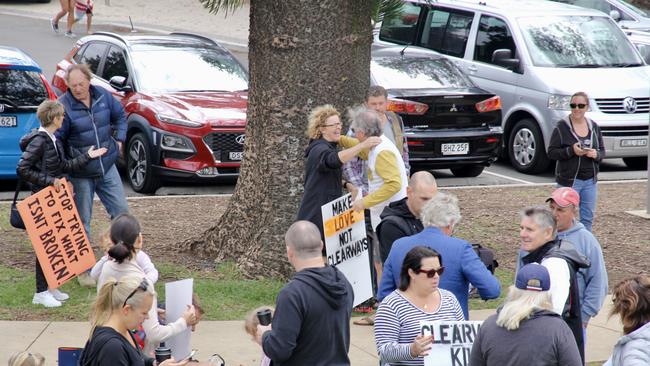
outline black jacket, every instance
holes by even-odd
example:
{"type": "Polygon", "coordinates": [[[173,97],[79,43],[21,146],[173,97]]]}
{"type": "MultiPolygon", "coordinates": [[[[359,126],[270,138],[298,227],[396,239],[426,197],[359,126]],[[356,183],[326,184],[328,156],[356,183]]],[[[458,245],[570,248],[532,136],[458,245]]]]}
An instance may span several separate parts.
{"type": "Polygon", "coordinates": [[[548,149],[548,157],[556,162],[555,174],[557,183],[563,186],[572,186],[580,168],[580,164],[593,164],[594,178],[596,181],[599,170],[599,164],[605,156],[605,148],[603,142],[602,133],[599,126],[594,122],[588,119],[587,120],[592,132],[592,147],[597,150],[597,157],[595,160],[587,157],[580,157],[576,155],[573,150],[573,145],[579,141],[571,130],[569,118],[567,117],[558,122],[556,127],[552,133],[548,149]]]}
{"type": "Polygon", "coordinates": [[[54,183],[55,178],[61,178],[63,174],[81,170],[87,165],[90,160],[88,153],[83,154],[72,160],[67,160],[64,158],[63,146],[57,138],[57,148],[55,148],[54,143],[45,131],[34,130],[20,139],[20,147],[23,152],[22,156],[17,165],[17,173],[20,178],[30,183],[32,192],[37,192],[49,185],[54,183]],[[40,171],[43,167],[45,171],[40,171]]]}
{"type": "Polygon", "coordinates": [[[341,167],[343,165],[338,156],[337,143],[332,143],[322,139],[311,140],[306,150],[305,155],[307,160],[305,164],[304,191],[297,217],[298,220],[306,220],[315,224],[319,229],[323,237],[323,228],[321,206],[341,196],[342,194],[342,174],[341,167]]]}
{"type": "Polygon", "coordinates": [[[96,327],[92,336],[87,342],[82,352],[79,363],[80,366],[138,366],[153,365],[153,359],[144,356],[138,347],[136,342],[132,335],[133,341],[136,345],[136,348],[126,339],[111,327],[96,327]]]}
{"type": "Polygon", "coordinates": [[[272,330],[264,333],[262,339],[263,352],[273,361],[273,366],[338,366],[350,364],[348,356],[350,341],[350,328],[349,324],[353,305],[353,289],[345,277],[336,267],[326,266],[315,268],[308,268],[296,273],[293,278],[278,294],[275,311],[272,322],[272,330]]]}
{"type": "Polygon", "coordinates": [[[398,239],[416,234],[423,230],[423,225],[419,218],[415,217],[408,207],[406,197],[398,201],[392,202],[380,214],[381,221],[376,230],[380,243],[380,255],[383,263],[387,258],[393,243],[398,239]]]}
{"type": "Polygon", "coordinates": [[[541,263],[544,258],[560,258],[565,260],[568,265],[570,274],[570,284],[569,295],[566,301],[562,317],[570,328],[573,334],[579,349],[582,360],[584,361],[584,341],[583,336],[579,290],[576,276],[576,272],[581,268],[588,268],[590,265],[589,259],[582,255],[574,248],[573,244],[565,240],[556,239],[545,244],[522,258],[523,264],[536,263],[541,263]]]}

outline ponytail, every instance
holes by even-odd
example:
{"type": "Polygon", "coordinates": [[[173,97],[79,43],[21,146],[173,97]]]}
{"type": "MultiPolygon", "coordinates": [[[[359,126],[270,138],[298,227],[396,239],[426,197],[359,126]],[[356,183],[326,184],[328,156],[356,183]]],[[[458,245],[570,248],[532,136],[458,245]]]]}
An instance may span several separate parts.
{"type": "Polygon", "coordinates": [[[119,241],[108,250],[108,255],[112,258],[118,263],[122,263],[126,259],[131,259],[133,256],[133,250],[134,252],[133,246],[129,247],[123,241],[119,241]]]}
{"type": "Polygon", "coordinates": [[[91,326],[89,338],[91,338],[97,326],[105,324],[111,316],[113,309],[113,291],[118,282],[113,278],[109,278],[101,288],[94,303],[90,318],[91,326]]]}

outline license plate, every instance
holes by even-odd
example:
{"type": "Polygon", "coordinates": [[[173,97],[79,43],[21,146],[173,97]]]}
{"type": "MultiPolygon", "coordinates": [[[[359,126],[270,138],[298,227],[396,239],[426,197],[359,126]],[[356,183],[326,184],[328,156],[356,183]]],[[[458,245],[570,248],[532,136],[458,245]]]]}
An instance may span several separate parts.
{"type": "Polygon", "coordinates": [[[238,161],[242,160],[243,156],[243,152],[230,152],[229,154],[229,158],[230,160],[234,160],[238,161]]]}
{"type": "Polygon", "coordinates": [[[642,147],[647,146],[648,141],[646,140],[648,139],[624,139],[620,141],[620,146],[623,147],[642,147]]]}
{"type": "Polygon", "coordinates": [[[14,116],[0,116],[0,127],[16,127],[17,125],[17,118],[14,116]]]}
{"type": "Polygon", "coordinates": [[[465,155],[469,153],[469,143],[450,143],[446,144],[441,144],[441,149],[442,155],[465,155]]]}

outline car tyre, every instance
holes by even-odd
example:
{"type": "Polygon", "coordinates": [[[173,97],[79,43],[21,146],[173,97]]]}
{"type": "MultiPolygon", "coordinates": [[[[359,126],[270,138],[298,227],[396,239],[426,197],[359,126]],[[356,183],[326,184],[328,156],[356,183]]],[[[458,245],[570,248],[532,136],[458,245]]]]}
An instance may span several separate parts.
{"type": "Polygon", "coordinates": [[[482,172],[484,170],[485,166],[479,165],[468,165],[466,166],[450,168],[455,177],[475,177],[479,176],[482,172]]]}
{"type": "Polygon", "coordinates": [[[143,133],[137,133],[130,138],[126,155],[126,171],[129,182],[134,191],[141,193],[154,193],[160,185],[158,178],[154,176],[151,161],[151,150],[147,139],[143,133]]]}
{"type": "Polygon", "coordinates": [[[543,172],[548,168],[550,161],[547,156],[542,135],[537,123],[531,119],[521,119],[515,126],[509,135],[508,146],[508,151],[509,159],[512,165],[517,171],[528,174],[535,174],[543,172]]]}
{"type": "Polygon", "coordinates": [[[628,168],[636,170],[646,170],[648,167],[648,157],[629,157],[627,158],[623,158],[623,162],[625,163],[628,168]]]}

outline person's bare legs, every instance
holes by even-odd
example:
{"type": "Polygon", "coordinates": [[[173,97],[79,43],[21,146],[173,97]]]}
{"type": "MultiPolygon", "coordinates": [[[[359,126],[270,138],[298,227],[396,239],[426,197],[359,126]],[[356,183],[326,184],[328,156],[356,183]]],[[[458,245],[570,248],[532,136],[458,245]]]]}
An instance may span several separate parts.
{"type": "Polygon", "coordinates": [[[91,34],[92,17],[92,13],[88,13],[86,14],[87,20],[86,34],[91,34]]]}
{"type": "Polygon", "coordinates": [[[62,0],[67,2],[68,6],[67,26],[66,33],[72,33],[72,28],[74,23],[75,17],[75,0],[62,0]]]}
{"type": "Polygon", "coordinates": [[[60,2],[61,9],[54,17],[51,21],[52,27],[55,32],[58,32],[58,24],[61,18],[66,15],[69,11],[68,4],[68,0],[59,0],[60,2]]]}

